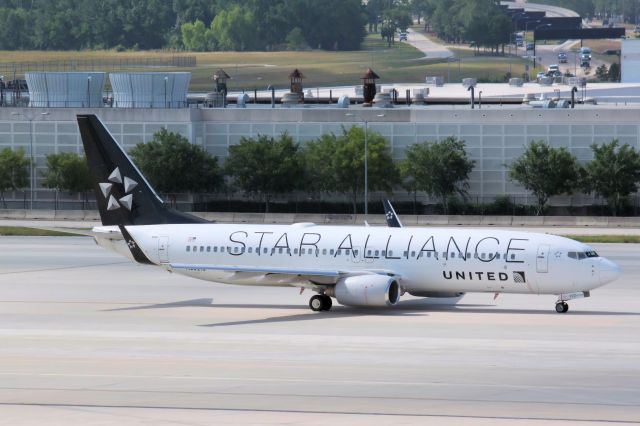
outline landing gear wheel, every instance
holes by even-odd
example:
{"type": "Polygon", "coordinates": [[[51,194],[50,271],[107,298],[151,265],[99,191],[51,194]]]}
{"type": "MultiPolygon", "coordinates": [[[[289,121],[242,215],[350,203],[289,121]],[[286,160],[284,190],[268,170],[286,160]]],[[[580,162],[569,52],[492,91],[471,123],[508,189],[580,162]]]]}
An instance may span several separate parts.
{"type": "Polygon", "coordinates": [[[332,308],[332,299],[330,296],[324,295],[323,296],[323,310],[328,311],[332,308]]]}
{"type": "Polygon", "coordinates": [[[563,301],[561,302],[557,302],[555,308],[557,313],[565,313],[568,311],[569,307],[567,303],[563,301]]]}
{"type": "Polygon", "coordinates": [[[312,311],[317,312],[321,311],[324,309],[325,305],[324,295],[315,295],[310,298],[309,302],[309,306],[312,311]]]}

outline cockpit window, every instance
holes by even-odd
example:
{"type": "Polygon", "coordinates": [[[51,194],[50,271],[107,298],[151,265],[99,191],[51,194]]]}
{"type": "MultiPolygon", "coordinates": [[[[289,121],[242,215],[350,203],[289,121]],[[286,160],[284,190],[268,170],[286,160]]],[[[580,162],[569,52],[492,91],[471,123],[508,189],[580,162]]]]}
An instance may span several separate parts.
{"type": "Polygon", "coordinates": [[[569,258],[574,259],[581,260],[587,258],[599,257],[599,255],[594,251],[588,251],[584,252],[568,252],[567,255],[569,258]]]}

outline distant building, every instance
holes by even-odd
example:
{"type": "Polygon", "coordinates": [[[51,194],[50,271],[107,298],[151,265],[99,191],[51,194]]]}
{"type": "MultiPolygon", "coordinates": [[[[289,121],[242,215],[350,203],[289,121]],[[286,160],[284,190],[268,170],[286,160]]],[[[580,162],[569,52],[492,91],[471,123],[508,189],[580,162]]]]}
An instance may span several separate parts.
{"type": "Polygon", "coordinates": [[[105,77],[105,72],[27,72],[25,76],[29,92],[29,106],[47,108],[98,108],[103,106],[103,92],[105,77]]]}
{"type": "Polygon", "coordinates": [[[183,108],[187,106],[187,93],[192,73],[186,72],[145,72],[143,73],[110,73],[109,77],[113,92],[113,107],[122,108],[183,108]]]}

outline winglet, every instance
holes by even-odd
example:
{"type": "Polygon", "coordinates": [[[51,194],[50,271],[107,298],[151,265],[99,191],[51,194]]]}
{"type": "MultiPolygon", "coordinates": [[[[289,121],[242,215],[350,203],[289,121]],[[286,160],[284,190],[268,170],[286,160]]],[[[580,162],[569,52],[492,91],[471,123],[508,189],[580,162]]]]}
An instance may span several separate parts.
{"type": "Polygon", "coordinates": [[[402,224],[395,211],[391,203],[388,199],[384,199],[383,202],[385,212],[385,216],[388,227],[395,228],[401,228],[402,224]]]}

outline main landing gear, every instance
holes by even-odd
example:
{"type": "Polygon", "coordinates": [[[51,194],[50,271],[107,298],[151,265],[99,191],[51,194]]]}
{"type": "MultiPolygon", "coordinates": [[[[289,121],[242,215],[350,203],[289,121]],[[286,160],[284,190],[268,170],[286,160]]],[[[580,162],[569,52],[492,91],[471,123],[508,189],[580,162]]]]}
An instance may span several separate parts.
{"type": "Polygon", "coordinates": [[[315,312],[322,311],[327,311],[331,309],[332,305],[332,297],[322,294],[323,295],[315,295],[310,298],[309,305],[310,309],[315,312]]]}
{"type": "Polygon", "coordinates": [[[569,307],[569,305],[564,301],[558,301],[555,306],[556,312],[559,313],[565,313],[568,311],[569,307]]]}

